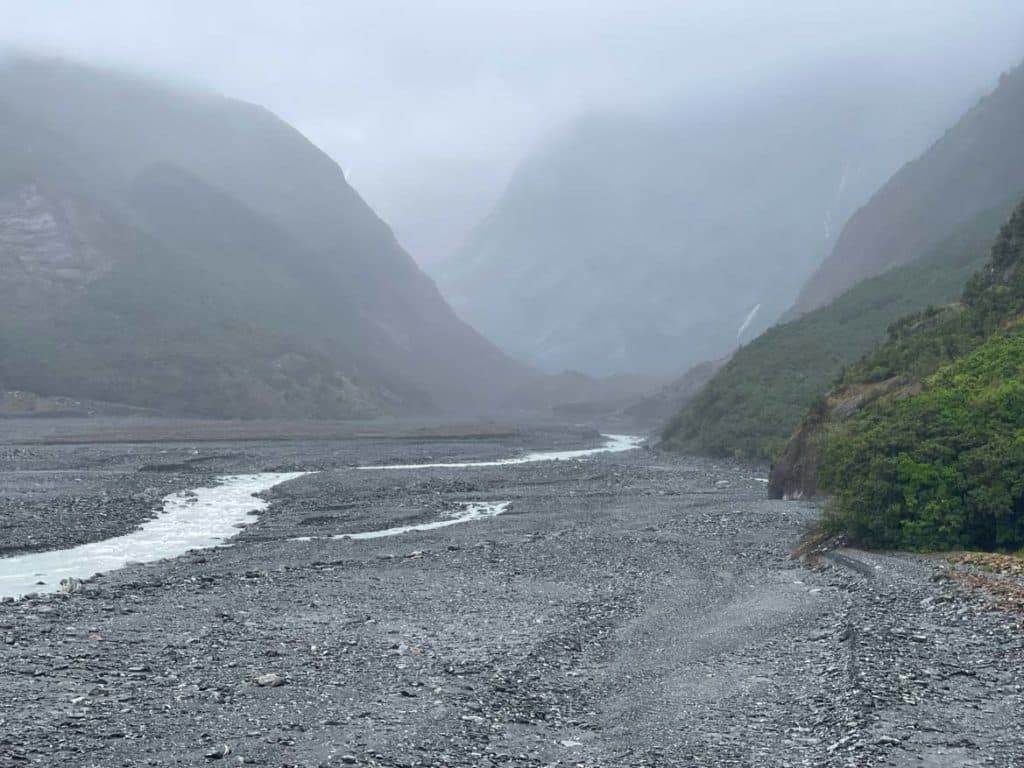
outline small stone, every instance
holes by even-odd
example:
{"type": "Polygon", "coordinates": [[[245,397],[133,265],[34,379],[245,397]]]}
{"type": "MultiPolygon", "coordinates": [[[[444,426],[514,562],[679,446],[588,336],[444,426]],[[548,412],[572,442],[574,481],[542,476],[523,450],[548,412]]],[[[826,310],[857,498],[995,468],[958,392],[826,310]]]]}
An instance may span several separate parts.
{"type": "Polygon", "coordinates": [[[210,760],[217,760],[222,759],[232,753],[230,746],[226,744],[222,744],[217,746],[205,753],[205,757],[210,760]]]}
{"type": "Polygon", "coordinates": [[[60,580],[59,588],[60,592],[69,594],[82,591],[84,588],[83,582],[79,579],[71,577],[60,580]]]}
{"type": "Polygon", "coordinates": [[[255,681],[258,686],[263,687],[278,687],[285,684],[285,680],[279,675],[275,673],[267,673],[257,677],[255,681]]]}

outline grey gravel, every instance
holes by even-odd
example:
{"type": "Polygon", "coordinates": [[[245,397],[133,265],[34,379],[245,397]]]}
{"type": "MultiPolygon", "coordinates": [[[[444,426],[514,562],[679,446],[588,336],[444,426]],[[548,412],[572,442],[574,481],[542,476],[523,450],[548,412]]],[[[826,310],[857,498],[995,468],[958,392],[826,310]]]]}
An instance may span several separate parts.
{"type": "MultiPolygon", "coordinates": [[[[12,515],[27,522],[1,528],[10,552],[61,536],[36,529],[75,495],[82,509],[101,510],[101,497],[126,499],[109,530],[130,529],[148,503],[130,497],[227,472],[305,469],[320,471],[271,490],[272,507],[229,546],[100,576],[65,592],[0,605],[0,766],[170,766],[220,764],[279,766],[1014,766],[1024,763],[1021,617],[999,611],[948,577],[938,560],[846,550],[811,567],[788,556],[816,507],[765,499],[764,469],[636,451],[579,461],[464,470],[360,471],[354,464],[498,457],[523,450],[594,442],[580,433],[537,433],[492,440],[363,440],[202,445],[200,455],[216,455],[201,470],[169,469],[165,485],[155,485],[154,456],[174,465],[196,448],[174,445],[23,447],[0,458],[4,498],[29,497],[12,515]],[[506,501],[512,507],[501,517],[383,539],[290,541],[434,520],[466,501],[506,501]],[[59,469],[34,496],[23,473],[43,473],[48,464],[59,469]]],[[[69,534],[72,541],[89,535],[84,523],[69,534]]]]}

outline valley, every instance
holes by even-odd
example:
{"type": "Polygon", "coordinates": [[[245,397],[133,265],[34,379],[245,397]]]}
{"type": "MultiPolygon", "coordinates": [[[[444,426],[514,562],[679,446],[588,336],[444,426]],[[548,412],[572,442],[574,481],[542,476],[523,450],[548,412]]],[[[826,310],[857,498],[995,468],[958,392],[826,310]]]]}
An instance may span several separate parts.
{"type": "Polygon", "coordinates": [[[1024,388],[1024,4],[957,0],[944,4],[684,3],[238,3],[65,3],[37,0],[0,24],[0,768],[117,768],[230,765],[276,768],[1021,768],[1024,763],[1024,388]]]}
{"type": "Polygon", "coordinates": [[[844,550],[805,564],[790,557],[817,506],[765,499],[765,467],[677,456],[610,441],[589,430],[551,426],[427,431],[411,424],[379,436],[154,442],[151,421],[135,424],[132,442],[85,442],[61,421],[6,420],[0,463],[5,498],[4,541],[15,550],[39,551],[117,535],[152,516],[154,502],[174,492],[217,485],[219,476],[304,471],[261,494],[269,504],[225,546],[116,570],[59,592],[0,604],[0,765],[265,765],[468,766],[887,765],[1010,765],[1024,755],[1019,729],[1024,697],[1012,663],[1024,649],[1019,617],[955,578],[961,568],[935,559],[844,550]],[[499,512],[429,529],[472,504],[506,504],[499,512]],[[342,536],[404,527],[422,529],[379,537],[342,536]]]}

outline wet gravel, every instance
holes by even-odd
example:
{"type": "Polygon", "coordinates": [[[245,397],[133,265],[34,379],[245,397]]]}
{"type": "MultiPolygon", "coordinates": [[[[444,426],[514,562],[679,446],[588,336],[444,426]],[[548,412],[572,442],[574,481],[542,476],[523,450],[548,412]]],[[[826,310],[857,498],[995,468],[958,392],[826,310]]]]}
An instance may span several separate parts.
{"type": "Polygon", "coordinates": [[[40,446],[1,447],[2,545],[12,550],[79,541],[107,515],[118,534],[149,513],[152,498],[221,472],[317,470],[271,490],[272,507],[229,546],[92,579],[79,592],[0,604],[0,766],[161,766],[221,764],[279,766],[1015,766],[1024,763],[1021,619],[950,575],[952,566],[940,560],[842,550],[809,568],[788,555],[816,508],[808,504],[768,501],[755,468],[637,451],[576,461],[489,468],[362,471],[355,464],[495,458],[543,448],[582,447],[597,441],[584,433],[550,432],[473,440],[370,440],[192,445],[40,446]],[[473,501],[510,501],[506,514],[450,527],[381,539],[292,541],[431,521],[473,501]],[[69,498],[80,498],[73,524],[59,531],[53,515],[72,515],[69,498]]]}

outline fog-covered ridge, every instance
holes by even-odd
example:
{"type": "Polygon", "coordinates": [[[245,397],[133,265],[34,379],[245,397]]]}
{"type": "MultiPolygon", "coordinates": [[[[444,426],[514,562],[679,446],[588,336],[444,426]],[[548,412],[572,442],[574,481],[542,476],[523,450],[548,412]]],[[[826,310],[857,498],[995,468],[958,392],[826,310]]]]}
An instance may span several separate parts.
{"type": "Polygon", "coordinates": [[[568,368],[599,374],[632,371],[679,371],[704,360],[719,358],[772,324],[790,306],[805,279],[830,250],[841,224],[907,159],[928,146],[970,101],[963,95],[928,79],[898,80],[872,72],[825,65],[820,71],[789,73],[785,79],[654,110],[608,109],[587,114],[529,152],[491,214],[479,224],[459,251],[435,270],[444,294],[460,314],[509,353],[552,371],[568,368]],[[737,328],[753,307],[761,307],[737,340],[737,328]]]}

